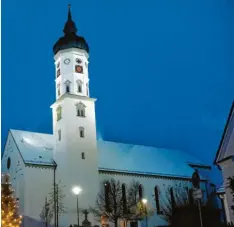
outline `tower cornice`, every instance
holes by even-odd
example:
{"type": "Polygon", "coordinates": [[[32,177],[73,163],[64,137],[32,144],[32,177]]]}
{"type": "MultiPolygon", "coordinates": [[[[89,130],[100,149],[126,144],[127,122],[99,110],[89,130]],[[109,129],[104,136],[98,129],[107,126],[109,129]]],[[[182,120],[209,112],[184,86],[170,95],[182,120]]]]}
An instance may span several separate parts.
{"type": "Polygon", "coordinates": [[[63,95],[58,99],[57,99],[55,103],[50,106],[50,108],[54,108],[56,106],[60,105],[63,100],[67,98],[73,98],[71,99],[81,100],[93,102],[96,102],[97,99],[88,97],[87,96],[83,96],[74,94],[67,93],[63,95]]]}

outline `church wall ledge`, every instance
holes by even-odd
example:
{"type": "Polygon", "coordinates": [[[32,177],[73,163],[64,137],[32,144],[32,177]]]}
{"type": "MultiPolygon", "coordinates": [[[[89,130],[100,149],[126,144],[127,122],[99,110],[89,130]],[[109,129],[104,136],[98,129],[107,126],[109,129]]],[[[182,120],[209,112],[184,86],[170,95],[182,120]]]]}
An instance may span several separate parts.
{"type": "MultiPolygon", "coordinates": [[[[114,175],[131,176],[135,176],[145,178],[165,179],[172,180],[178,180],[187,181],[191,181],[191,178],[187,177],[177,176],[171,176],[156,174],[152,173],[148,173],[132,172],[122,171],[106,169],[99,168],[99,173],[104,175],[114,175]]],[[[207,180],[203,179],[201,179],[201,182],[207,182],[207,180]]]]}

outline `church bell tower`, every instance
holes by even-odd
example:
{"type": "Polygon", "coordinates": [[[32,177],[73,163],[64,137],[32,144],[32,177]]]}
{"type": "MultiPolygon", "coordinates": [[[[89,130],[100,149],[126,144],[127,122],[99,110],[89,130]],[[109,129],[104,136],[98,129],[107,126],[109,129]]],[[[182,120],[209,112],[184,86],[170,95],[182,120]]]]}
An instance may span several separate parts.
{"type": "MultiPolygon", "coordinates": [[[[55,77],[56,99],[55,103],[51,106],[53,113],[53,133],[55,138],[54,159],[57,165],[55,173],[55,180],[59,185],[66,196],[64,202],[67,212],[59,217],[59,226],[66,226],[77,224],[77,211],[76,196],[72,193],[72,188],[76,186],[80,187],[81,191],[79,195],[79,209],[89,209],[89,207],[94,205],[98,191],[99,183],[96,137],[95,102],[96,100],[90,97],[89,88],[89,74],[88,70],[89,58],[89,47],[85,39],[77,34],[77,28],[72,18],[69,5],[68,14],[68,18],[63,30],[64,34],[55,44],[53,48],[55,64],[55,77]]],[[[90,213],[89,218],[93,225],[95,224],[94,219],[90,213]]],[[[80,211],[80,226],[83,220],[82,213],[80,211]]]]}

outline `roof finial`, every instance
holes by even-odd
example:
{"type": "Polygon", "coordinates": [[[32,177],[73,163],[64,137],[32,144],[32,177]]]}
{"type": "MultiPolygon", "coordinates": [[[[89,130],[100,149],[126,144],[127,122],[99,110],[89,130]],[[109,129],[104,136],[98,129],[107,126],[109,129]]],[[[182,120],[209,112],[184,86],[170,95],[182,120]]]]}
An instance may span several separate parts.
{"type": "Polygon", "coordinates": [[[68,4],[68,20],[72,20],[70,8],[71,8],[71,4],[68,4]]]}

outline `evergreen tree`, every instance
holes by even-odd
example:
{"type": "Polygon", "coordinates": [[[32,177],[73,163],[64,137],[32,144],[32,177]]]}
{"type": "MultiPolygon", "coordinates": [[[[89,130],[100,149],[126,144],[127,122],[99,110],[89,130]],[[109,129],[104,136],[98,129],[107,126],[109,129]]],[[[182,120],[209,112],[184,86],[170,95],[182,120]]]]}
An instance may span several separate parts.
{"type": "Polygon", "coordinates": [[[3,176],[3,180],[1,184],[1,221],[2,227],[19,227],[21,223],[22,218],[23,217],[18,214],[18,209],[17,202],[13,195],[14,191],[11,187],[10,178],[8,174],[4,175],[3,176]]]}

